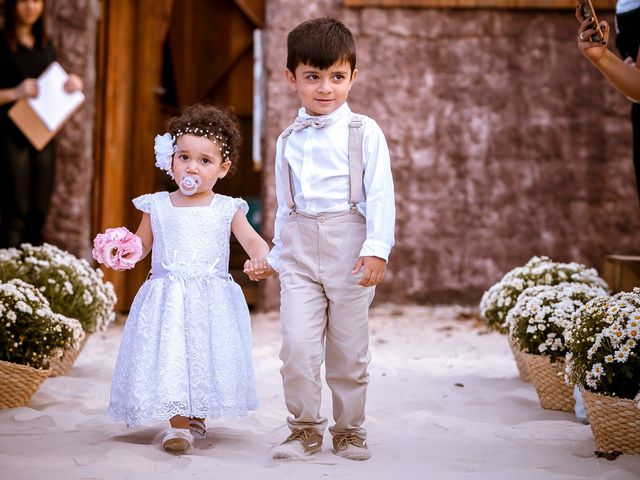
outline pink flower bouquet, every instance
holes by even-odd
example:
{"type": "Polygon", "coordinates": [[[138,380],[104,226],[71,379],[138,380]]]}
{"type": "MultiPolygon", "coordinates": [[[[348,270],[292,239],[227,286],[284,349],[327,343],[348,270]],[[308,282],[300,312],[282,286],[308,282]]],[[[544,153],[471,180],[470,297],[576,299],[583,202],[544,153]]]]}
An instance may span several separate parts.
{"type": "Polygon", "coordinates": [[[115,270],[125,270],[133,268],[142,255],[142,242],[140,238],[124,227],[109,228],[103,233],[98,234],[94,240],[94,247],[92,251],[92,255],[95,260],[104,265],[115,270]]]}

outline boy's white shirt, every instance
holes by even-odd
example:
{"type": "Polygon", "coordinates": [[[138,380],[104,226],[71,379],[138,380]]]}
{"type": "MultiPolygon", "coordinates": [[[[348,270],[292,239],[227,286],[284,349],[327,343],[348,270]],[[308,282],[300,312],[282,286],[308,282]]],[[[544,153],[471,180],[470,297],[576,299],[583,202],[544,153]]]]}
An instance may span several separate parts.
{"type": "MultiPolygon", "coordinates": [[[[334,123],[323,128],[309,127],[289,135],[286,145],[287,160],[290,165],[294,188],[294,199],[298,211],[310,215],[347,211],[350,207],[348,200],[349,191],[348,138],[352,112],[346,103],[330,114],[313,117],[319,119],[334,119],[334,123]]],[[[374,120],[358,113],[364,124],[363,147],[363,189],[367,199],[357,203],[357,209],[366,219],[366,239],[360,251],[360,256],[375,256],[387,260],[394,242],[395,210],[394,190],[388,149],[383,132],[374,120]]],[[[280,271],[280,232],[290,212],[284,196],[285,160],[282,154],[282,138],[279,136],[276,146],[276,162],[275,166],[277,209],[274,228],[273,247],[267,258],[269,263],[276,271],[280,271]]],[[[302,107],[297,114],[301,117],[311,118],[302,107]]]]}

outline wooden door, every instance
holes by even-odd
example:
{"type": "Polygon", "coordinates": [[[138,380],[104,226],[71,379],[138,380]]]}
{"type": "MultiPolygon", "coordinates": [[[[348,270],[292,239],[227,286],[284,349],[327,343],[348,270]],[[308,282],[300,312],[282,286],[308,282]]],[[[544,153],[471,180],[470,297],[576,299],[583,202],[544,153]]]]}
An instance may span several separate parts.
{"type": "MultiPolygon", "coordinates": [[[[110,227],[124,225],[135,231],[141,215],[131,204],[131,199],[142,194],[176,187],[168,182],[169,178],[154,166],[153,139],[156,134],[164,132],[164,122],[188,105],[203,102],[233,106],[239,118],[245,139],[238,170],[234,176],[220,183],[219,193],[244,197],[253,201],[254,208],[259,208],[260,184],[259,172],[254,171],[251,150],[253,78],[253,31],[262,24],[264,16],[264,0],[140,0],[136,3],[125,0],[104,0],[100,27],[97,82],[96,171],[94,186],[93,234],[110,227]]],[[[123,273],[105,272],[107,278],[114,283],[119,300],[117,309],[125,312],[149,270],[150,261],[148,257],[132,271],[123,273]]],[[[232,242],[231,272],[243,286],[249,303],[256,304],[258,296],[255,285],[244,281],[238,270],[245,259],[236,242],[232,242]]]]}

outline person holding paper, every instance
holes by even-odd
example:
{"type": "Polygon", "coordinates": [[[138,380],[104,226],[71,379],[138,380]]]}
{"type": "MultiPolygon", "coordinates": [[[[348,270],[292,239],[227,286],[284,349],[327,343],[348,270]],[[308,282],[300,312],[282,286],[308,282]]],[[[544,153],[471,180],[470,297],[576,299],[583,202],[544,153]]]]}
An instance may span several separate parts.
{"type": "MultiPolygon", "coordinates": [[[[4,0],[4,29],[0,31],[0,168],[3,173],[0,177],[0,248],[16,246],[24,242],[42,244],[42,231],[52,196],[55,168],[55,146],[53,140],[41,152],[35,149],[8,116],[8,111],[18,99],[38,97],[38,87],[36,79],[56,58],[56,53],[46,34],[43,18],[45,7],[45,0],[4,0]]],[[[68,92],[82,90],[83,82],[77,75],[71,74],[63,88],[68,92]]]]}

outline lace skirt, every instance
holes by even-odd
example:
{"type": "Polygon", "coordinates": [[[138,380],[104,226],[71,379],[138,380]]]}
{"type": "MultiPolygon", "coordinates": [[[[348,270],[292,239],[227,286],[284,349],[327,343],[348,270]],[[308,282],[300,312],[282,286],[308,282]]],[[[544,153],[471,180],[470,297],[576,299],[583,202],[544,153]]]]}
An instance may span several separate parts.
{"type": "Polygon", "coordinates": [[[192,417],[244,416],[258,405],[251,356],[251,330],[249,312],[240,287],[228,277],[203,279],[166,276],[145,281],[135,298],[124,331],[111,388],[111,396],[107,414],[115,420],[124,420],[130,427],[166,419],[178,415],[192,417]]]}

